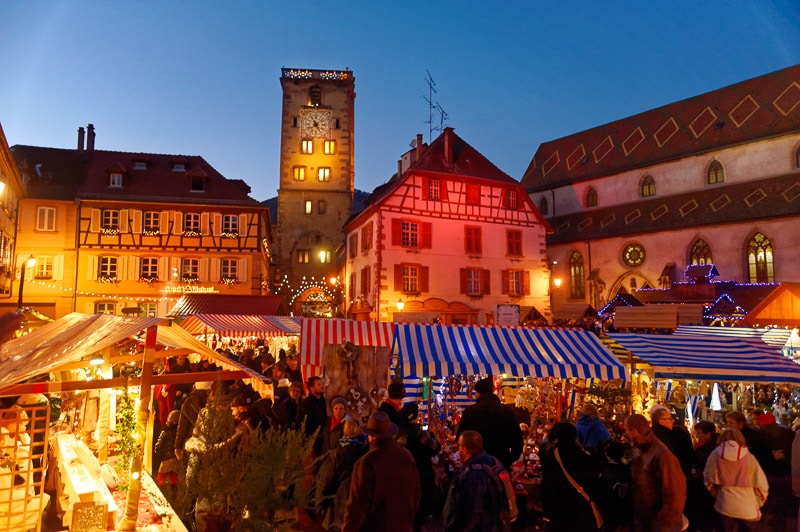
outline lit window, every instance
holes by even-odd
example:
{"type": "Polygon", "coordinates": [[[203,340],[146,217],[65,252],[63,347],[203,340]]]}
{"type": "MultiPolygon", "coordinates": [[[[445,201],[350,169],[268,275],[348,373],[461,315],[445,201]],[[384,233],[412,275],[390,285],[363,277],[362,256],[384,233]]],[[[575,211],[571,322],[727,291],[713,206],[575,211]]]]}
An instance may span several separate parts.
{"type": "Polygon", "coordinates": [[[296,166],[294,167],[293,168],[293,174],[294,180],[299,181],[304,181],[306,176],[306,167],[304,166],[296,166]]]}
{"type": "Polygon", "coordinates": [[[401,230],[401,245],[405,247],[410,247],[415,248],[419,247],[419,227],[418,223],[414,222],[402,221],[401,230]]]}
{"type": "Polygon", "coordinates": [[[646,256],[644,248],[638,244],[628,244],[623,251],[622,259],[625,264],[630,267],[637,267],[643,264],[646,256]]]}
{"type": "Polygon", "coordinates": [[[583,299],[585,296],[585,277],[584,262],[581,253],[575,251],[571,254],[569,263],[570,271],[570,297],[574,299],[583,299]]]}
{"type": "Polygon", "coordinates": [[[52,279],[53,275],[53,257],[41,256],[37,256],[36,259],[35,278],[40,279],[52,279]]]}
{"type": "Polygon", "coordinates": [[[309,261],[309,251],[307,250],[298,250],[297,253],[297,262],[300,263],[308,263],[309,261]]]}
{"type": "Polygon", "coordinates": [[[113,173],[109,175],[109,188],[122,188],[122,174],[118,173],[113,173]]]}
{"type": "Polygon", "coordinates": [[[157,317],[157,303],[139,303],[139,307],[142,311],[140,316],[147,317],[157,317]]]}
{"type": "Polygon", "coordinates": [[[402,268],[403,275],[402,282],[402,291],[405,293],[419,293],[419,267],[415,265],[403,265],[402,268]]]}
{"type": "Polygon", "coordinates": [[[586,193],[585,200],[585,204],[587,208],[592,207],[596,207],[598,204],[598,196],[597,192],[594,188],[590,187],[586,193]]]}
{"type": "Polygon", "coordinates": [[[183,231],[185,232],[200,233],[200,213],[185,213],[183,223],[183,231]]]}
{"type": "Polygon", "coordinates": [[[151,257],[147,257],[141,259],[141,267],[140,280],[158,280],[158,258],[151,257]]]}
{"type": "Polygon", "coordinates": [[[117,281],[118,263],[117,257],[104,256],[99,258],[98,281],[115,282],[117,281]]]}
{"type": "Polygon", "coordinates": [[[152,234],[156,234],[160,232],[160,213],[156,211],[145,211],[143,217],[143,232],[152,234]]]}
{"type": "Polygon", "coordinates": [[[750,241],[747,253],[749,280],[750,283],[769,283],[774,282],[773,249],[769,240],[766,236],[761,233],[757,233],[750,241]]]}
{"type": "Polygon", "coordinates": [[[724,171],[722,165],[718,161],[714,160],[709,166],[707,174],[707,184],[715,184],[724,182],[724,171]]]}
{"type": "Polygon", "coordinates": [[[692,247],[690,254],[690,264],[697,265],[706,265],[713,264],[712,255],[709,245],[702,239],[698,239],[692,247]]]}
{"type": "Polygon", "coordinates": [[[522,231],[518,230],[506,230],[507,240],[507,249],[506,253],[510,256],[522,256],[522,231]]]}
{"type": "Polygon", "coordinates": [[[103,210],[101,217],[101,224],[103,229],[119,229],[120,217],[120,212],[117,210],[103,210]]]}
{"type": "Polygon", "coordinates": [[[644,179],[642,183],[641,192],[642,197],[648,197],[656,195],[656,190],[655,181],[653,177],[648,175],[644,179]]]}
{"type": "Polygon", "coordinates": [[[324,141],[324,153],[327,155],[331,155],[336,153],[336,141],[334,140],[328,140],[324,141]]]}
{"type": "Polygon", "coordinates": [[[220,275],[221,273],[221,280],[235,281],[238,280],[237,275],[238,261],[235,259],[222,259],[220,265],[221,263],[220,275]]]}
{"type": "Polygon", "coordinates": [[[311,140],[302,140],[301,145],[301,153],[306,154],[313,154],[313,141],[311,140]]]}
{"type": "Polygon", "coordinates": [[[49,207],[38,207],[37,211],[36,228],[37,231],[55,231],[55,223],[56,209],[49,207]]]}
{"type": "Polygon", "coordinates": [[[440,200],[440,189],[441,183],[439,179],[432,178],[428,180],[428,199],[433,200],[440,200]]]}
{"type": "Polygon", "coordinates": [[[226,234],[238,234],[239,230],[239,216],[227,214],[222,216],[222,232],[226,234]]]}
{"type": "Polygon", "coordinates": [[[331,263],[331,251],[329,250],[321,250],[318,255],[320,260],[320,263],[327,264],[327,263],[331,263]]]}
{"type": "Polygon", "coordinates": [[[191,258],[185,258],[181,260],[181,280],[184,282],[195,281],[199,280],[199,260],[191,258]]]}
{"type": "Polygon", "coordinates": [[[305,214],[312,214],[313,211],[312,202],[311,200],[306,200],[304,206],[305,204],[305,214]]]}
{"type": "Polygon", "coordinates": [[[104,302],[102,303],[95,303],[94,310],[95,314],[115,314],[115,303],[104,302]]]}
{"type": "Polygon", "coordinates": [[[317,176],[319,181],[321,182],[325,182],[330,181],[330,174],[331,170],[330,167],[320,167],[317,172],[317,176]]]}
{"type": "Polygon", "coordinates": [[[480,255],[482,252],[482,228],[478,226],[465,226],[465,253],[469,255],[480,255]]]}

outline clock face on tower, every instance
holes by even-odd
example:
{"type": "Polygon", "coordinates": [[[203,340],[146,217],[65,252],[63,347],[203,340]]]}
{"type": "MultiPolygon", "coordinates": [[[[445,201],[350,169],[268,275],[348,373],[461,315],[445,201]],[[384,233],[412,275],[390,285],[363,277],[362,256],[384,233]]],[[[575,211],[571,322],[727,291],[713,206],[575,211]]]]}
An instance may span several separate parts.
{"type": "Polygon", "coordinates": [[[330,122],[330,111],[320,110],[310,110],[302,112],[301,119],[301,133],[304,138],[326,138],[329,132],[330,122]]]}

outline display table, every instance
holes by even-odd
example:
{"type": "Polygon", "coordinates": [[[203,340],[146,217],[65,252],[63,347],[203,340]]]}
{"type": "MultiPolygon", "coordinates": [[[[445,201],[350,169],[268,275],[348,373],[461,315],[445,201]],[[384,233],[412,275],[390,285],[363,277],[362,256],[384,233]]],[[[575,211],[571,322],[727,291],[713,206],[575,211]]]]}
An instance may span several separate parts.
{"type": "Polygon", "coordinates": [[[102,526],[103,529],[114,526],[118,515],[118,507],[101,476],[101,467],[95,456],[83,441],[77,440],[73,434],[63,433],[56,436],[54,444],[54,455],[57,467],[57,480],[56,485],[59,514],[63,525],[71,530],[81,530],[102,526]]]}

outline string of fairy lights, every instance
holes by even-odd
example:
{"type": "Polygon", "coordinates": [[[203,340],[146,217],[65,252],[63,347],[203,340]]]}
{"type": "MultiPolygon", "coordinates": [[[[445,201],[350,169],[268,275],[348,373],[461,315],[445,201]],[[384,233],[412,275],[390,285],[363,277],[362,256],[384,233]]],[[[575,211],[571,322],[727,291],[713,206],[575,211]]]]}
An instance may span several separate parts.
{"type": "Polygon", "coordinates": [[[70,295],[89,297],[112,300],[133,302],[156,303],[175,299],[166,295],[157,297],[149,297],[138,295],[133,296],[129,295],[117,295],[100,292],[95,292],[79,290],[75,290],[71,287],[66,287],[55,284],[49,283],[39,280],[30,280],[26,282],[26,286],[37,285],[52,290],[60,291],[70,295]]]}

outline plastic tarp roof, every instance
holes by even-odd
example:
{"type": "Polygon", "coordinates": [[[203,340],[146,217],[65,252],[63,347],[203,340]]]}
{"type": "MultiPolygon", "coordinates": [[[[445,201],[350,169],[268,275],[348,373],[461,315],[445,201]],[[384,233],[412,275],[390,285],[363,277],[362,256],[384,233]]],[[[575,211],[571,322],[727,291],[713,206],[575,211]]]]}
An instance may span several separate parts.
{"type": "Polygon", "coordinates": [[[303,318],[301,322],[301,334],[300,363],[306,365],[321,365],[322,346],[329,344],[337,345],[348,342],[358,346],[367,346],[390,347],[392,343],[393,328],[396,324],[389,322],[362,321],[346,319],[303,318]]]}
{"type": "Polygon", "coordinates": [[[680,326],[672,333],[676,335],[699,334],[734,337],[760,340],[787,356],[800,356],[800,336],[797,328],[782,328],[778,327],[768,328],[734,327],[694,326],[680,326]]]}
{"type": "Polygon", "coordinates": [[[103,314],[91,314],[72,313],[41,327],[24,336],[4,343],[0,349],[0,386],[15,384],[37,375],[54,371],[60,366],[70,362],[75,362],[97,353],[121,340],[162,322],[162,318],[145,318],[103,314]]]}
{"type": "Polygon", "coordinates": [[[760,382],[800,382],[800,365],[779,353],[776,349],[762,342],[727,336],[713,335],[644,335],[619,333],[609,335],[610,339],[620,345],[634,356],[653,367],[655,377],[706,380],[744,380],[760,382]]]}
{"type": "Polygon", "coordinates": [[[579,328],[546,328],[445,325],[398,323],[395,327],[395,347],[404,376],[433,376],[485,374],[523,376],[570,378],[626,379],[626,368],[595,334],[579,328]]]}
{"type": "Polygon", "coordinates": [[[209,314],[197,314],[184,319],[180,325],[192,334],[197,335],[215,333],[221,336],[230,337],[254,337],[265,338],[275,336],[300,335],[300,328],[297,319],[284,316],[209,314]]]}

